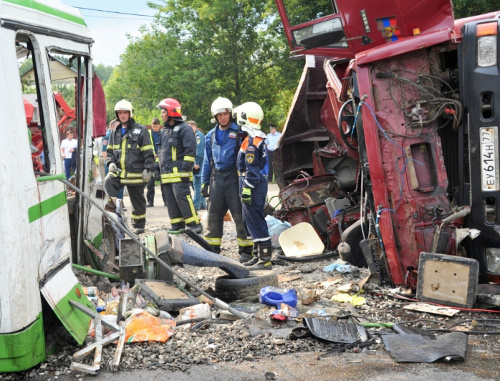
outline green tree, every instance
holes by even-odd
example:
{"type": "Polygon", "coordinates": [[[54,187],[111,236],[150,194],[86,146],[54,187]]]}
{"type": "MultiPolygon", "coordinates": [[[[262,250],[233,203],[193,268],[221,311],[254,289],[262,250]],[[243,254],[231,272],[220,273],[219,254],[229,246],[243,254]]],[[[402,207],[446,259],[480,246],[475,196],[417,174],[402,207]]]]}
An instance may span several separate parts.
{"type": "Polygon", "coordinates": [[[94,66],[94,70],[97,75],[100,79],[103,85],[104,86],[109,79],[113,71],[114,67],[112,66],[101,64],[99,64],[94,66]]]}
{"type": "MultiPolygon", "coordinates": [[[[158,0],[148,4],[157,11],[156,20],[149,30],[143,30],[142,38],[133,39],[123,55],[121,64],[116,68],[105,88],[111,115],[113,103],[122,98],[129,99],[135,107],[137,118],[151,115],[158,116],[159,111],[154,108],[162,98],[171,97],[178,99],[183,107],[183,114],[189,118],[197,120],[200,126],[206,129],[210,126],[210,106],[213,100],[219,96],[229,97],[235,105],[248,101],[259,102],[265,111],[265,124],[272,122],[283,123],[304,63],[289,60],[289,52],[274,2],[270,0],[158,0]]],[[[138,120],[149,124],[150,120],[138,120]]]]}
{"type": "Polygon", "coordinates": [[[283,2],[286,8],[289,21],[292,26],[323,17],[338,12],[332,5],[332,0],[317,0],[313,2],[312,1],[296,0],[284,0],[283,2]]]}
{"type": "Polygon", "coordinates": [[[473,0],[475,1],[467,0],[453,0],[454,10],[454,14],[456,19],[467,17],[500,10],[500,0],[473,0]]]}

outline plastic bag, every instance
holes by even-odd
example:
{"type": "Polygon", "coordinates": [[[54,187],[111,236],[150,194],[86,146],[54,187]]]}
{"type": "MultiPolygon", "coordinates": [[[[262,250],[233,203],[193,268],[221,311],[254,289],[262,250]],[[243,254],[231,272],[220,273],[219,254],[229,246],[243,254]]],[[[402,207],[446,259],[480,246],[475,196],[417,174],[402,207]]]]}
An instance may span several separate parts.
{"type": "Polygon", "coordinates": [[[355,268],[357,267],[348,264],[332,263],[332,264],[325,266],[323,269],[324,272],[331,272],[336,271],[344,274],[347,273],[351,273],[358,268],[355,268]]]}
{"type": "Polygon", "coordinates": [[[154,316],[145,311],[133,315],[125,321],[125,339],[127,343],[150,341],[166,342],[174,333],[173,329],[176,325],[175,321],[168,319],[162,319],[154,316]]]}
{"type": "Polygon", "coordinates": [[[178,321],[189,320],[199,318],[211,318],[211,310],[208,304],[203,303],[183,308],[179,310],[179,314],[176,320],[178,321]]]}
{"type": "Polygon", "coordinates": [[[276,218],[272,216],[266,216],[265,218],[268,228],[269,234],[271,238],[272,247],[277,249],[281,248],[279,242],[279,237],[282,232],[290,228],[291,224],[287,222],[283,222],[276,218]]]}

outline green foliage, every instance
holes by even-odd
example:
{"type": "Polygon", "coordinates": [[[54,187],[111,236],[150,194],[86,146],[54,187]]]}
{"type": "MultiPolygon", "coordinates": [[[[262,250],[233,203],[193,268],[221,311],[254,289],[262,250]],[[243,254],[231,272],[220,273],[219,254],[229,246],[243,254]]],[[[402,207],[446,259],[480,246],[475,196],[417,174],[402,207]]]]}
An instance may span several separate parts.
{"type": "Polygon", "coordinates": [[[94,66],[94,70],[97,75],[100,79],[104,87],[105,83],[106,84],[110,77],[113,71],[114,67],[112,66],[101,64],[99,64],[94,66]]]}
{"type": "Polygon", "coordinates": [[[273,0],[158,0],[147,4],[157,11],[156,20],[149,30],[143,30],[141,38],[133,39],[122,56],[122,62],[113,72],[105,87],[109,117],[114,116],[113,107],[117,101],[124,98],[130,100],[134,107],[137,121],[149,125],[151,117],[160,116],[156,106],[162,98],[175,97],[181,103],[183,114],[189,119],[195,119],[204,130],[211,128],[210,105],[219,96],[230,98],[235,106],[247,101],[255,101],[261,105],[265,113],[264,126],[271,123],[283,124],[303,67],[303,61],[290,61],[288,48],[273,0]]]}
{"type": "Polygon", "coordinates": [[[52,88],[54,92],[59,92],[62,96],[68,105],[69,106],[73,108],[75,107],[75,86],[73,85],[65,85],[52,83],[52,88]]]}
{"type": "Polygon", "coordinates": [[[500,0],[454,0],[452,1],[454,8],[454,14],[456,19],[467,17],[500,10],[500,0]]]}
{"type": "Polygon", "coordinates": [[[20,75],[23,75],[33,68],[33,62],[31,57],[24,59],[19,68],[19,71],[20,75]]]}
{"type": "Polygon", "coordinates": [[[323,17],[338,12],[333,8],[331,0],[318,0],[314,1],[294,0],[284,0],[283,2],[286,8],[289,21],[292,26],[323,17]]]}

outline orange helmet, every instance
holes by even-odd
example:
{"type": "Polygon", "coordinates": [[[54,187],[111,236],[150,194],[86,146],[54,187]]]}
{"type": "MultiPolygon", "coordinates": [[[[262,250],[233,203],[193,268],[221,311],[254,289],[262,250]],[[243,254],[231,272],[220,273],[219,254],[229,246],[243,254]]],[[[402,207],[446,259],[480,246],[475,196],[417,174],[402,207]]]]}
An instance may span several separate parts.
{"type": "Polygon", "coordinates": [[[162,109],[162,108],[166,110],[168,116],[174,118],[182,118],[181,107],[180,103],[175,99],[173,98],[164,98],[157,106],[157,108],[162,109]]]}

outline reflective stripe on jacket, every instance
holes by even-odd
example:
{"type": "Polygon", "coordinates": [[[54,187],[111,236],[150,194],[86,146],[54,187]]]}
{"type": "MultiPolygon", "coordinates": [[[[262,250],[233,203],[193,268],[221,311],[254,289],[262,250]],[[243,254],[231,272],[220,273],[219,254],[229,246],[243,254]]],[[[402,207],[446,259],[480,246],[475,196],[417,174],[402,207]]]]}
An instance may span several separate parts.
{"type": "MultiPolygon", "coordinates": [[[[159,141],[157,146],[155,146],[153,137],[153,133],[152,129],[148,129],[149,135],[150,135],[150,139],[154,149],[155,157],[155,162],[159,162],[158,153],[158,149],[159,141]]],[[[160,137],[160,131],[159,131],[157,133],[160,137]]]]}
{"type": "Polygon", "coordinates": [[[253,188],[262,181],[267,181],[266,177],[261,171],[266,167],[267,163],[266,149],[263,138],[259,137],[253,138],[249,136],[242,143],[239,153],[238,152],[237,168],[240,173],[244,174],[244,185],[253,188]]]}
{"type": "Polygon", "coordinates": [[[106,152],[107,151],[108,167],[110,163],[115,163],[120,170],[119,176],[122,184],[143,184],[142,173],[144,169],[153,170],[154,164],[154,149],[149,134],[144,126],[138,124],[131,118],[127,124],[127,128],[123,136],[121,124],[111,133],[106,152]]]}
{"type": "Polygon", "coordinates": [[[193,174],[192,172],[195,160],[196,150],[196,142],[195,135],[191,127],[184,122],[177,121],[173,126],[166,124],[160,134],[160,146],[158,154],[160,164],[161,184],[180,182],[183,178],[188,177],[191,182],[193,179],[193,174]]]}

